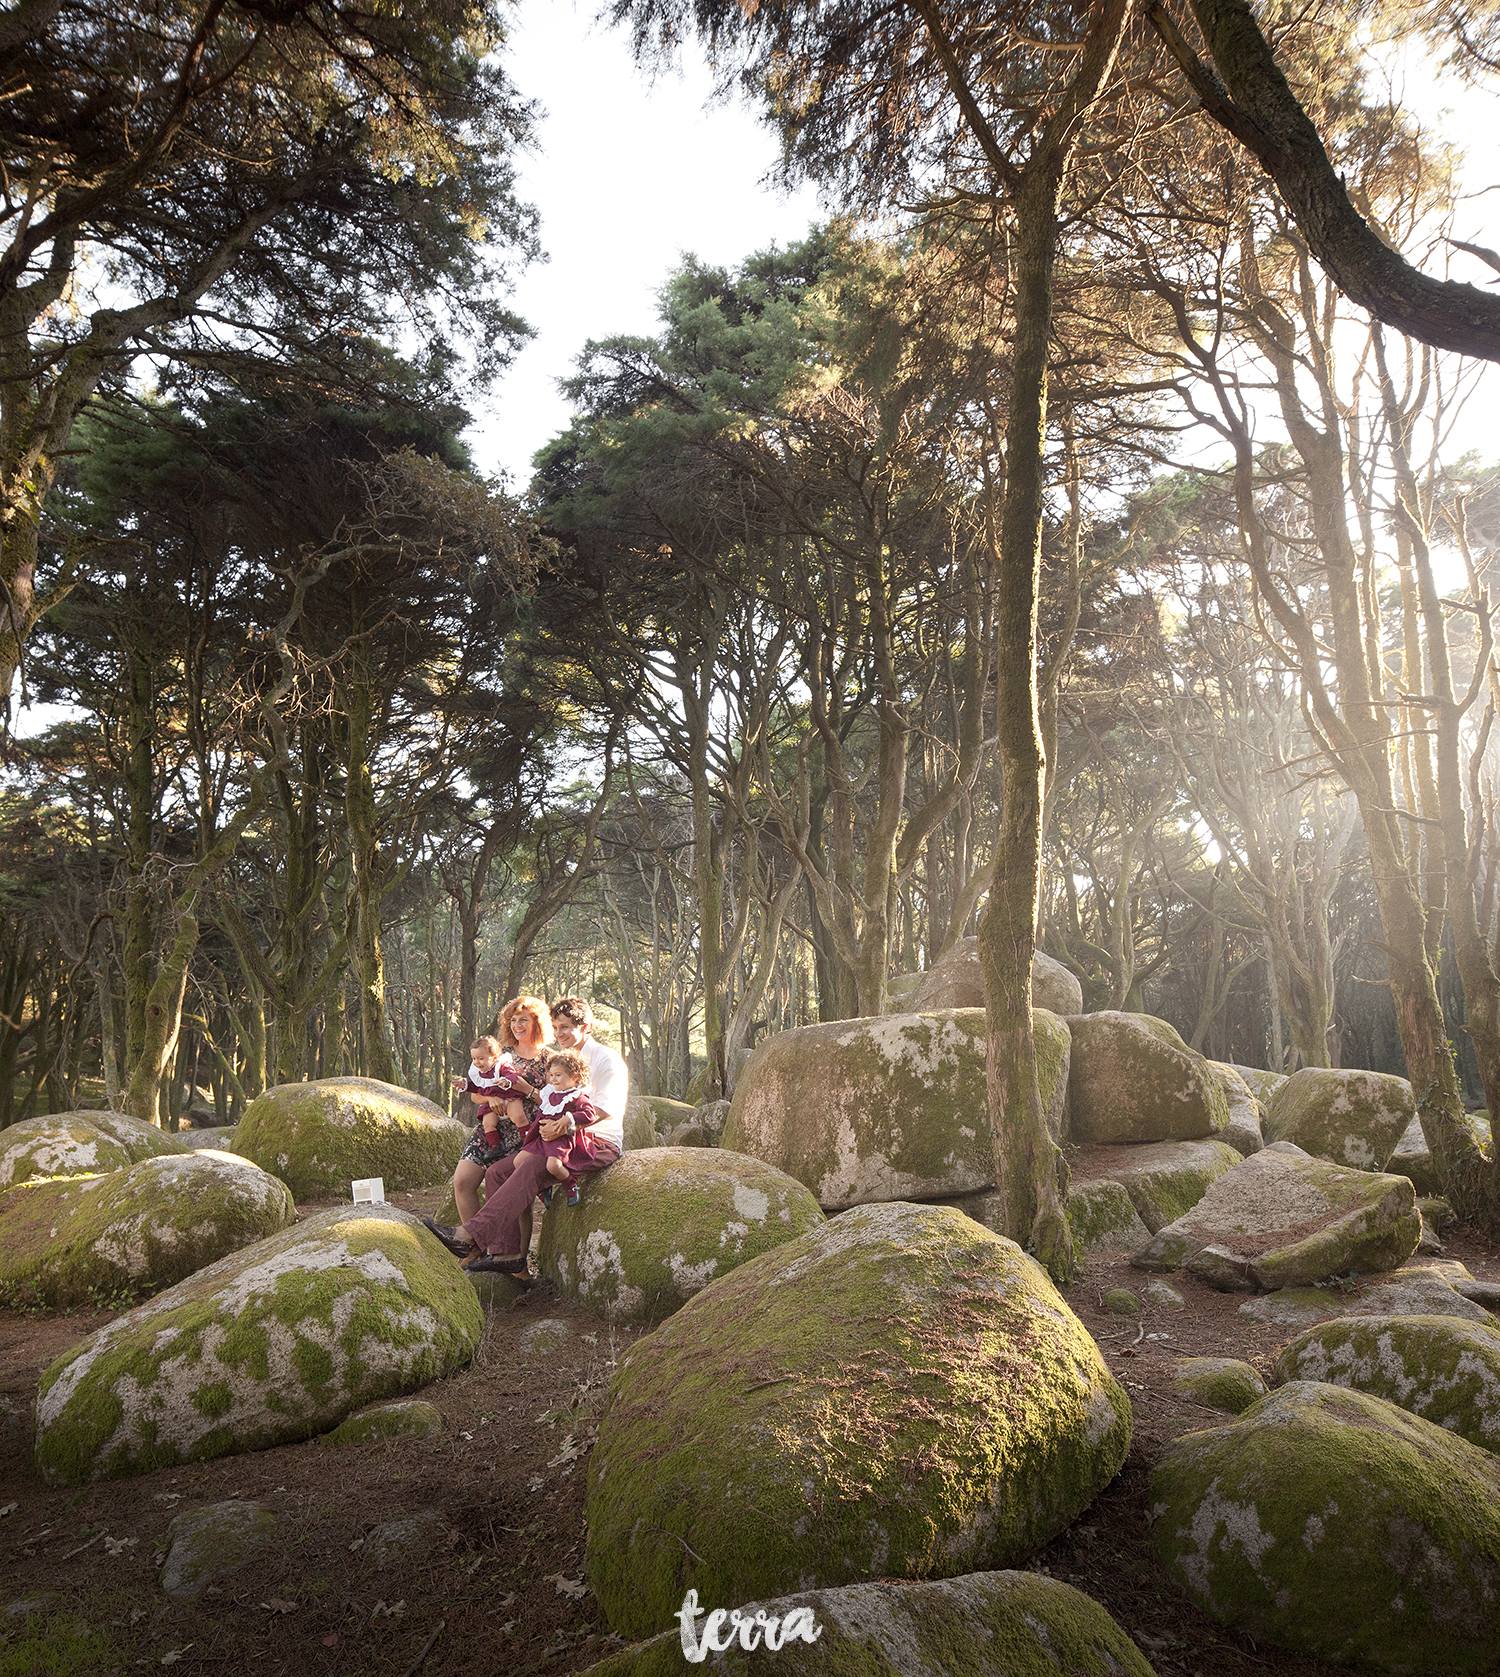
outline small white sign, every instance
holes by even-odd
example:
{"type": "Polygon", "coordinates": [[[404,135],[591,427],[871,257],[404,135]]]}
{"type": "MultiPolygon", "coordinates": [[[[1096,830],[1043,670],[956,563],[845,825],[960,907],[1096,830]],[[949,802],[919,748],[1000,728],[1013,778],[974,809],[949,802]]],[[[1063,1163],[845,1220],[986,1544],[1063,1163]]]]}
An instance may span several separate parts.
{"type": "Polygon", "coordinates": [[[385,1203],[383,1177],[353,1180],[352,1189],[354,1203],[385,1203]]]}

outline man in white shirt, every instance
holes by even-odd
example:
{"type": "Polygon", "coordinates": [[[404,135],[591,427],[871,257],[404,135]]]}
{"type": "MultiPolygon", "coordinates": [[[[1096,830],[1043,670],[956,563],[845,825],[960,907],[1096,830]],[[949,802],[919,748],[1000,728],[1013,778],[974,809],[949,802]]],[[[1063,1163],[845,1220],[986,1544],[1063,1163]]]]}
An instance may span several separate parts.
{"type": "Polygon", "coordinates": [[[627,1064],[617,1052],[592,1037],[593,1016],[589,1002],[581,996],[562,997],[551,1004],[550,1013],[556,1046],[581,1052],[589,1067],[588,1094],[595,1108],[603,1115],[591,1128],[597,1139],[610,1141],[620,1153],[624,1148],[624,1118],[629,1092],[629,1076],[627,1064]]]}

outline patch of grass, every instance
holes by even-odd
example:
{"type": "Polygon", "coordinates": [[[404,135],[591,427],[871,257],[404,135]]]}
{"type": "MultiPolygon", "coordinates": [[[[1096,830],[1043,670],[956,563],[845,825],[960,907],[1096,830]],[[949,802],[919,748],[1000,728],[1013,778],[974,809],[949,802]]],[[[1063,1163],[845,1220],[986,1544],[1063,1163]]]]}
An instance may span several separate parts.
{"type": "Polygon", "coordinates": [[[116,1651],[104,1631],[92,1630],[68,1613],[28,1615],[19,1626],[0,1633],[0,1677],[78,1677],[89,1677],[98,1672],[116,1651]]]}

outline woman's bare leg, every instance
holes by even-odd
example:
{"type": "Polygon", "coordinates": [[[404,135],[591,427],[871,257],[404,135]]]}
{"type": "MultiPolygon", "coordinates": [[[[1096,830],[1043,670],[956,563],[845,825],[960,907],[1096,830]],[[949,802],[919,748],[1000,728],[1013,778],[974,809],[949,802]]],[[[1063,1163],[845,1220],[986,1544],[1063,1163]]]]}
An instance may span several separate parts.
{"type": "Polygon", "coordinates": [[[460,1225],[465,1223],[479,1211],[478,1188],[485,1176],[485,1167],[469,1159],[461,1159],[454,1172],[453,1187],[460,1225]]]}

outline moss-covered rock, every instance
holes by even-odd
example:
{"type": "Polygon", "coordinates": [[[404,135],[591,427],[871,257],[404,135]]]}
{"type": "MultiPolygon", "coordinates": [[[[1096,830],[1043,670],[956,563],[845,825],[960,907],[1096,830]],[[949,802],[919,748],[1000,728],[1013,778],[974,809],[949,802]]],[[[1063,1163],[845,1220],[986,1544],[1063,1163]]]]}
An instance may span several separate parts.
{"type": "Polygon", "coordinates": [[[150,1158],[182,1152],[180,1141],[157,1128],[123,1114],[100,1111],[76,1111],[25,1120],[0,1131],[0,1192],[20,1182],[65,1176],[96,1175],[150,1158]]]}
{"type": "Polygon", "coordinates": [[[465,1275],[430,1233],[408,1214],[385,1204],[331,1209],[212,1265],[102,1328],[53,1364],[43,1375],[37,1401],[34,1455],[39,1474],[48,1484],[78,1484],[305,1439],[331,1429],[351,1412],[377,1399],[406,1394],[457,1369],[472,1355],[482,1332],[482,1311],[465,1275]]]}
{"type": "MultiPolygon", "coordinates": [[[[628,1151],[660,1145],[660,1136],[657,1130],[654,1104],[645,1097],[633,1094],[628,1099],[623,1120],[624,1150],[628,1151]]],[[[671,1107],[686,1106],[683,1102],[669,1102],[671,1107]]]]}
{"type": "Polygon", "coordinates": [[[1238,1415],[1266,1394],[1266,1384],[1256,1369],[1250,1364],[1241,1360],[1222,1357],[1193,1357],[1180,1360],[1174,1376],[1173,1389],[1176,1394],[1212,1408],[1238,1415]]]}
{"type": "Polygon", "coordinates": [[[1224,1092],[1208,1061],[1187,1046],[1170,1024],[1145,1014],[1105,1011],[1068,1020],[1073,1033],[1070,1076],[1071,1133],[1077,1141],[1105,1145],[1194,1140],[1212,1136],[1226,1127],[1230,1113],[1224,1092]]]}
{"type": "Polygon", "coordinates": [[[237,1128],[235,1151],[286,1181],[297,1200],[348,1196],[352,1180],[382,1177],[386,1193],[428,1186],[450,1177],[471,1132],[432,1103],[407,1090],[372,1079],[348,1077],[274,1086],[248,1105],[237,1128]]]}
{"type": "Polygon", "coordinates": [[[59,1309],[82,1304],[90,1298],[147,1291],[180,1281],[211,1263],[291,1224],[296,1216],[291,1196],[282,1182],[247,1161],[228,1154],[205,1151],[154,1158],[98,1176],[61,1178],[23,1184],[0,1199],[0,1296],[23,1296],[59,1309]]]}
{"type": "Polygon", "coordinates": [[[663,1096],[639,1096],[642,1103],[649,1107],[655,1127],[660,1132],[664,1132],[691,1118],[697,1109],[691,1103],[663,1096]]]}
{"type": "Polygon", "coordinates": [[[1103,1294],[1102,1301],[1104,1308],[1111,1314],[1124,1317],[1137,1317],[1141,1311],[1140,1300],[1134,1292],[1126,1288],[1111,1288],[1103,1294]]]}
{"type": "Polygon", "coordinates": [[[1465,1677],[1494,1671],[1500,1628],[1500,1459],[1383,1399],[1331,1385],[1299,1382],[1275,1390],[1226,1426],[1180,1437],[1166,1446],[1151,1480],[1155,1543],[1170,1572],[1207,1613],[1259,1639],[1332,1661],[1385,1671],[1465,1677]]]}
{"type": "MultiPolygon", "coordinates": [[[[1001,1571],[910,1584],[862,1583],[736,1607],[737,1619],[714,1626],[714,1647],[701,1664],[706,1673],[734,1674],[765,1671],[769,1657],[762,1647],[747,1652],[736,1634],[727,1650],[716,1646],[744,1620],[775,1620],[785,1629],[794,1610],[804,1609],[812,1618],[798,1622],[815,1640],[794,1635],[774,1650],[774,1670],[788,1677],[1062,1677],[1154,1677],[1151,1667],[1130,1638],[1098,1602],[1065,1583],[1031,1572],[1001,1571]]],[[[679,1677],[684,1669],[683,1632],[676,1628],[616,1654],[590,1670],[586,1677],[679,1677]]],[[[709,1602],[691,1627],[696,1647],[703,1646],[709,1602]]],[[[756,1644],[764,1632],[753,1630],[746,1633],[756,1644]]]]}
{"type": "Polygon", "coordinates": [[[1368,1071],[1303,1068],[1288,1078],[1275,1093],[1264,1116],[1263,1128],[1266,1141],[1288,1141],[1321,1158],[1362,1171],[1383,1171],[1415,1114],[1411,1086],[1405,1078],[1368,1071]]]}
{"type": "Polygon", "coordinates": [[[648,1634],[671,1622],[690,1586],[709,1602],[734,1603],[879,1577],[945,1577],[1016,1561],[1069,1525],[1117,1471],[1129,1446],[1131,1407],[1096,1346],[1035,1261],[951,1207],[888,1204],[855,1208],[712,1283],[621,1359],[589,1464],[587,1574],[612,1625],[627,1637],[648,1634]]]}
{"type": "Polygon", "coordinates": [[[1284,1349],[1274,1366],[1278,1382],[1313,1381],[1345,1386],[1381,1397],[1494,1453],[1500,1453],[1500,1325],[1466,1320],[1449,1315],[1428,1316],[1368,1316],[1336,1319],[1305,1330],[1284,1349]]]}
{"type": "Polygon", "coordinates": [[[233,1151],[233,1143],[237,1128],[237,1124],[199,1129],[183,1133],[178,1138],[187,1150],[195,1152],[210,1151],[233,1151]]]}
{"type": "Polygon", "coordinates": [[[1240,1314],[1287,1328],[1300,1328],[1339,1317],[1359,1315],[1446,1315],[1469,1321],[1490,1322],[1488,1309],[1459,1289],[1473,1285],[1463,1265],[1449,1261],[1414,1260],[1392,1272],[1361,1277],[1343,1277],[1335,1284],[1283,1289],[1241,1304],[1240,1314]]]}
{"type": "Polygon", "coordinates": [[[161,1573],[162,1588],[169,1596],[181,1600],[194,1600],[217,1579],[227,1576],[249,1564],[270,1545],[276,1536],[277,1520],[273,1511],[259,1504],[232,1500],[185,1510],[177,1515],[168,1527],[168,1551],[161,1573]]]}
{"type": "Polygon", "coordinates": [[[1229,1064],[1210,1061],[1210,1065],[1224,1092],[1229,1111],[1229,1122],[1217,1137],[1243,1157],[1259,1151],[1264,1146],[1263,1117],[1260,1103],[1251,1087],[1238,1068],[1229,1064]]]}
{"type": "Polygon", "coordinates": [[[1201,1201],[1212,1183],[1240,1162],[1241,1155],[1219,1138],[1188,1142],[1167,1142],[1102,1149],[1090,1155],[1090,1171],[1113,1180],[1124,1187],[1143,1225],[1153,1234],[1183,1216],[1201,1201]]]}
{"type": "Polygon", "coordinates": [[[670,1315],[709,1282],[824,1221],[813,1195],[798,1181],[755,1158],[727,1150],[665,1147],[628,1153],[607,1170],[582,1176],[580,1203],[571,1208],[557,1195],[543,1221],[539,1257],[541,1273],[564,1294],[611,1321],[658,1322],[670,1315]]]}
{"type": "Polygon", "coordinates": [[[1230,1067],[1246,1082],[1264,1113],[1277,1089],[1287,1081],[1287,1075],[1262,1068],[1252,1067],[1237,1063],[1229,1063],[1230,1067]]]}
{"type": "MultiPolygon", "coordinates": [[[[857,1203],[947,1198],[993,1185],[993,1158],[988,1134],[982,1009],[857,1019],[778,1033],[759,1046],[737,1083],[721,1146],[762,1159],[807,1185],[825,1209],[838,1210],[857,1203]]],[[[1048,1125],[1055,1137],[1062,1132],[1068,1079],[1069,1032],[1056,1017],[1038,1009],[1034,1017],[1038,1065],[1048,1125]]]]}
{"type": "Polygon", "coordinates": [[[397,1437],[433,1437],[443,1434],[445,1425],[441,1412],[429,1401],[414,1398],[375,1406],[350,1417],[323,1437],[322,1443],[339,1446],[397,1437]]]}
{"type": "Polygon", "coordinates": [[[1131,1260],[1137,1267],[1161,1272],[1183,1266],[1210,1285],[1226,1290],[1272,1290],[1310,1285],[1333,1275],[1394,1270],[1414,1253],[1422,1228],[1410,1182],[1404,1178],[1350,1170],[1311,1157],[1291,1144],[1278,1141],[1219,1176],[1192,1211],[1161,1229],[1131,1260]]]}
{"type": "MultiPolygon", "coordinates": [[[[925,974],[917,975],[917,983],[904,986],[904,997],[901,1007],[889,1006],[887,1012],[924,1013],[985,1007],[985,999],[977,936],[960,939],[925,974]]],[[[1077,977],[1060,963],[1039,950],[1034,952],[1032,964],[1033,1005],[1060,1017],[1083,1012],[1083,990],[1077,977]]],[[[890,981],[887,988],[894,990],[894,981],[890,981]]]]}
{"type": "Polygon", "coordinates": [[[1073,1182],[1067,1197],[1066,1210],[1075,1243],[1083,1254],[1105,1251],[1136,1251],[1149,1237],[1150,1232],[1142,1221],[1125,1186],[1112,1178],[1073,1182]]]}
{"type": "MultiPolygon", "coordinates": [[[[1419,1116],[1413,1116],[1400,1138],[1385,1168],[1389,1173],[1404,1175],[1411,1179],[1419,1196],[1442,1195],[1445,1187],[1422,1130],[1419,1116]]],[[[1487,1112],[1469,1113],[1467,1119],[1479,1144],[1488,1151],[1491,1142],[1491,1126],[1487,1112]]]]}

